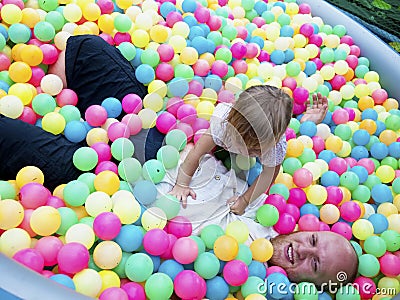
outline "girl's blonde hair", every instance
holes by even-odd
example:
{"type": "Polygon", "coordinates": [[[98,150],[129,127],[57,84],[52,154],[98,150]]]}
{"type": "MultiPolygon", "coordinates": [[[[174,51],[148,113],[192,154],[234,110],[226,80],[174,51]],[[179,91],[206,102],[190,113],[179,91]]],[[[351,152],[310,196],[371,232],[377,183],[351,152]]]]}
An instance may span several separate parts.
{"type": "Polygon", "coordinates": [[[225,138],[229,138],[234,141],[244,143],[248,149],[258,150],[270,148],[278,142],[284,133],[289,124],[292,115],[293,99],[281,89],[272,86],[264,85],[250,87],[243,91],[232,107],[225,122],[228,122],[225,133],[225,138]]]}

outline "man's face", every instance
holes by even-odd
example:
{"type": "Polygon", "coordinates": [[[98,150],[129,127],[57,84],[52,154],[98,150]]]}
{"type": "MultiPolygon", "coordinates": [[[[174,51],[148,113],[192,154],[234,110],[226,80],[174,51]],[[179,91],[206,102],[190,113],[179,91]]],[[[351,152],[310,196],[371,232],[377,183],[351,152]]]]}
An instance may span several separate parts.
{"type": "Polygon", "coordinates": [[[300,282],[305,281],[312,282],[318,285],[330,281],[339,283],[337,277],[339,272],[345,272],[348,278],[352,276],[357,265],[357,257],[350,243],[343,237],[335,233],[323,231],[325,232],[297,232],[287,235],[281,235],[271,240],[274,250],[273,256],[268,263],[279,266],[286,270],[289,279],[293,282],[300,282]]]}

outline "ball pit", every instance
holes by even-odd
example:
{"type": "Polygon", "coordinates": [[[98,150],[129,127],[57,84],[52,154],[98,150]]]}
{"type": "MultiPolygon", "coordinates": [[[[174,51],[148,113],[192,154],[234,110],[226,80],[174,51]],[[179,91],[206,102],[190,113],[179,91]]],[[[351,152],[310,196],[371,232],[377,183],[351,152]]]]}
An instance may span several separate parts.
{"type": "MultiPolygon", "coordinates": [[[[15,183],[0,180],[0,251],[38,273],[48,276],[50,266],[53,280],[82,294],[103,299],[167,299],[174,293],[181,298],[226,297],[239,285],[244,299],[257,299],[257,286],[268,274],[268,280],[277,283],[289,283],[285,273],[271,267],[266,271],[262,264],[272,256],[272,245],[264,239],[254,241],[249,247],[243,244],[248,238],[248,228],[242,223],[232,223],[224,230],[216,225],[203,228],[200,237],[192,236],[191,222],[178,216],[179,204],[174,199],[156,198],[154,185],[162,180],[166,170],[174,168],[184,147],[208,128],[208,121],[217,102],[233,102],[237,91],[259,82],[281,87],[294,98],[296,117],[305,111],[304,104],[315,91],[328,96],[330,109],[323,123],[300,122],[293,117],[287,132],[288,150],[283,169],[264,204],[257,212],[257,221],[264,226],[272,226],[280,235],[296,230],[329,230],[358,241],[360,265],[356,288],[368,284],[369,289],[357,289],[362,298],[369,298],[377,287],[398,286],[399,214],[399,122],[398,103],[379,83],[381,74],[374,72],[343,26],[324,26],[322,19],[310,17],[311,6],[294,2],[214,1],[207,3],[185,0],[180,2],[118,1],[99,0],[95,2],[40,1],[36,3],[9,1],[0,8],[0,113],[33,124],[41,124],[43,129],[54,134],[63,134],[72,142],[86,141],[89,147],[81,147],[74,155],[74,165],[87,174],[51,193],[44,185],[43,175],[36,167],[26,167],[19,172],[15,183]],[[121,99],[110,98],[82,113],[85,123],[70,110],[79,100],[74,91],[63,88],[60,77],[47,73],[47,66],[55,62],[59,51],[64,49],[67,35],[83,33],[98,34],[111,44],[117,45],[123,55],[137,67],[136,75],[139,81],[148,85],[149,95],[143,99],[131,93],[121,99]],[[166,144],[157,154],[157,159],[142,165],[131,157],[135,149],[127,138],[153,126],[167,135],[166,144]],[[127,181],[134,185],[133,193],[121,189],[127,181]],[[153,203],[154,207],[143,212],[143,206],[153,203]],[[184,270],[189,263],[194,263],[194,270],[184,270]],[[39,239],[30,249],[30,238],[39,239]],[[214,252],[204,252],[206,247],[214,252]]],[[[245,169],[252,168],[251,161],[238,157],[238,165],[245,169]]],[[[336,298],[349,299],[346,291],[340,290],[336,298]]],[[[278,299],[283,295],[273,290],[267,296],[278,299]]]]}

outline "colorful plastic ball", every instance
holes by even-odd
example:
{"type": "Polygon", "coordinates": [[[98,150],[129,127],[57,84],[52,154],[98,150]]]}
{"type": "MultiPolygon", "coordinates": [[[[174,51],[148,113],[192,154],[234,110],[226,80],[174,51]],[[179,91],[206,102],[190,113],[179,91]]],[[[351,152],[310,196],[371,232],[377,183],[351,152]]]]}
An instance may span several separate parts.
{"type": "Polygon", "coordinates": [[[156,199],[157,194],[157,190],[154,184],[150,181],[145,180],[141,180],[136,182],[133,191],[133,193],[136,199],[143,205],[149,205],[153,203],[156,199]]]}
{"type": "Polygon", "coordinates": [[[144,212],[141,218],[141,222],[143,227],[146,231],[151,230],[149,229],[159,228],[163,229],[165,227],[167,220],[166,215],[160,208],[156,207],[151,207],[144,212]]]}
{"type": "Polygon", "coordinates": [[[177,237],[177,238],[190,236],[192,233],[192,225],[190,221],[190,220],[183,216],[177,216],[168,221],[166,228],[168,232],[172,234],[177,237]]]}
{"type": "Polygon", "coordinates": [[[120,247],[116,242],[112,241],[103,241],[95,246],[93,253],[93,259],[96,265],[102,269],[112,269],[116,267],[121,261],[122,255],[122,251],[120,247]]]}
{"type": "Polygon", "coordinates": [[[230,285],[235,286],[239,286],[243,284],[247,281],[249,274],[248,268],[246,264],[243,262],[239,260],[234,260],[230,261],[224,266],[223,271],[223,275],[226,282],[230,285]]]}
{"type": "Polygon", "coordinates": [[[73,162],[75,166],[76,167],[80,170],[83,171],[87,171],[91,170],[97,165],[98,161],[98,156],[95,150],[89,147],[81,147],[74,152],[73,158],[73,162]]]}
{"type": "Polygon", "coordinates": [[[195,261],[198,255],[198,247],[196,242],[192,239],[188,237],[181,237],[176,241],[172,249],[172,253],[175,260],[180,263],[183,264],[189,264],[195,261]]]}
{"type": "Polygon", "coordinates": [[[18,262],[32,270],[36,271],[36,272],[40,273],[43,271],[44,263],[44,259],[40,252],[35,249],[31,249],[27,248],[29,249],[24,249],[20,250],[13,255],[13,259],[18,262]]]}
{"type": "Polygon", "coordinates": [[[115,193],[119,189],[120,183],[118,176],[118,175],[111,171],[107,170],[101,172],[97,174],[95,179],[94,182],[95,190],[105,192],[106,194],[111,195],[115,193]]]}
{"type": "Polygon", "coordinates": [[[234,237],[238,242],[239,243],[243,243],[247,240],[249,236],[249,232],[248,228],[246,224],[240,221],[233,221],[228,224],[226,230],[226,235],[234,237]]]}
{"type": "Polygon", "coordinates": [[[335,205],[331,204],[326,204],[322,206],[320,210],[320,217],[322,221],[328,224],[332,224],[336,223],[339,219],[340,215],[340,211],[339,210],[335,205]]]}
{"type": "Polygon", "coordinates": [[[371,194],[376,203],[391,202],[393,201],[393,196],[390,189],[387,185],[378,183],[372,187],[371,194]]]}
{"type": "Polygon", "coordinates": [[[157,153],[157,160],[161,162],[162,162],[163,165],[165,169],[171,169],[176,167],[180,158],[178,150],[174,147],[169,145],[165,145],[160,148],[157,153]]]}
{"type": "Polygon", "coordinates": [[[301,216],[298,222],[299,228],[302,231],[318,231],[320,226],[318,218],[312,214],[306,214],[301,216]]]}
{"type": "Polygon", "coordinates": [[[384,240],[378,236],[369,236],[365,241],[363,247],[366,253],[374,255],[376,257],[380,257],[385,254],[386,250],[386,244],[384,240]]]}
{"type": "Polygon", "coordinates": [[[152,275],[151,275],[147,281],[146,280],[145,289],[147,297],[151,300],[160,299],[169,299],[173,292],[173,282],[171,278],[167,275],[162,273],[156,273],[152,275]]]}
{"type": "Polygon", "coordinates": [[[39,235],[46,236],[52,235],[54,233],[58,230],[61,224],[61,217],[59,212],[55,208],[48,206],[41,206],[34,210],[31,216],[30,225],[33,231],[39,235]]]}
{"type": "Polygon", "coordinates": [[[249,295],[256,294],[260,294],[260,288],[261,286],[261,290],[265,289],[265,282],[261,278],[254,276],[249,276],[248,280],[242,285],[241,290],[243,297],[248,297],[249,295]]]}
{"type": "Polygon", "coordinates": [[[194,263],[194,270],[198,274],[203,278],[206,279],[210,279],[214,277],[219,273],[220,267],[220,262],[217,257],[213,254],[208,252],[204,252],[199,255],[194,263]]]}
{"type": "Polygon", "coordinates": [[[389,183],[393,181],[395,177],[395,172],[392,167],[386,165],[382,165],[376,169],[376,174],[378,177],[382,182],[383,183],[389,183]]]}
{"type": "Polygon", "coordinates": [[[101,289],[102,285],[102,281],[101,277],[98,272],[92,269],[84,269],[73,276],[73,281],[75,285],[76,289],[76,291],[85,295],[92,297],[96,297],[99,293],[101,289]]]}
{"type": "Polygon", "coordinates": [[[279,213],[277,208],[275,206],[268,204],[264,204],[264,205],[260,207],[257,211],[256,218],[257,216],[257,220],[261,225],[266,226],[271,226],[275,225],[278,221],[279,217],[279,213]]]}
{"type": "Polygon", "coordinates": [[[50,191],[41,184],[33,182],[25,184],[20,190],[19,193],[20,203],[25,207],[23,208],[28,208],[35,209],[46,204],[48,199],[51,195],[50,191]]]}
{"type": "Polygon", "coordinates": [[[20,117],[21,116],[23,112],[24,106],[20,99],[16,96],[12,95],[5,95],[7,96],[3,96],[0,100],[0,113],[5,116],[15,119],[20,117]]]}
{"type": "Polygon", "coordinates": [[[387,230],[389,225],[387,219],[384,215],[377,213],[376,214],[372,214],[368,219],[372,224],[374,228],[374,234],[380,234],[387,230]]]}
{"type": "Polygon", "coordinates": [[[119,233],[121,229],[121,222],[117,215],[111,212],[103,212],[101,213],[95,217],[93,225],[93,229],[96,235],[103,240],[111,240],[115,238],[119,233]]]}
{"type": "Polygon", "coordinates": [[[24,218],[24,214],[27,212],[24,213],[24,207],[18,202],[14,200],[9,199],[5,199],[0,202],[1,213],[0,216],[0,228],[3,230],[7,230],[16,227],[22,223],[24,218]]]}
{"type": "Polygon", "coordinates": [[[296,222],[293,216],[287,213],[284,213],[280,215],[280,216],[277,223],[273,226],[276,231],[280,234],[287,234],[293,232],[294,228],[295,228],[296,222]]]}
{"type": "Polygon", "coordinates": [[[54,112],[50,112],[45,115],[42,119],[42,128],[46,131],[54,134],[55,135],[62,133],[64,131],[66,124],[66,122],[64,118],[60,113],[54,112]]]}
{"type": "Polygon", "coordinates": [[[380,267],[378,259],[374,256],[370,254],[364,254],[359,257],[359,263],[358,272],[363,276],[371,278],[377,275],[380,269],[380,267]]]}
{"type": "Polygon", "coordinates": [[[187,141],[187,139],[186,135],[183,131],[175,129],[174,129],[167,134],[165,138],[166,144],[174,147],[179,151],[183,150],[186,145],[187,141]]]}
{"type": "Polygon", "coordinates": [[[219,237],[215,240],[214,247],[214,252],[217,257],[221,260],[224,261],[228,261],[233,260],[236,256],[238,252],[238,242],[233,237],[225,235],[219,237]]]}
{"type": "Polygon", "coordinates": [[[75,274],[81,271],[86,268],[87,268],[89,260],[89,253],[85,246],[79,243],[72,242],[64,245],[62,247],[59,251],[57,257],[58,264],[59,268],[63,271],[71,274],[75,274]]]}
{"type": "Polygon", "coordinates": [[[149,231],[144,235],[143,244],[145,251],[151,255],[153,255],[158,256],[165,252],[168,247],[169,243],[169,239],[167,234],[164,230],[158,229],[157,228],[149,231]]]}
{"type": "Polygon", "coordinates": [[[355,237],[361,240],[364,240],[373,234],[374,230],[373,225],[367,220],[363,219],[359,219],[354,222],[352,226],[352,230],[355,237]]]}
{"type": "Polygon", "coordinates": [[[150,257],[146,254],[142,253],[135,253],[130,256],[126,262],[125,267],[125,272],[127,276],[131,281],[138,282],[142,282],[146,280],[150,277],[153,272],[153,268],[154,266],[153,262],[150,257]]]}
{"type": "Polygon", "coordinates": [[[293,182],[299,187],[304,188],[310,186],[312,183],[313,177],[311,172],[306,169],[302,168],[296,170],[293,175],[293,182]]]}
{"type": "Polygon", "coordinates": [[[160,182],[161,182],[165,175],[165,170],[163,165],[161,161],[154,159],[150,159],[152,160],[149,160],[143,164],[143,171],[142,173],[145,180],[151,181],[156,184],[160,182]]]}
{"type": "Polygon", "coordinates": [[[353,222],[360,218],[361,216],[361,209],[359,205],[355,202],[353,201],[349,201],[344,203],[340,206],[340,210],[341,216],[344,220],[349,222],[353,222]]]}
{"type": "Polygon", "coordinates": [[[206,283],[203,278],[201,278],[198,274],[193,271],[189,270],[184,270],[177,275],[174,280],[174,289],[177,296],[183,299],[200,299],[204,297],[206,293],[206,283]]]}

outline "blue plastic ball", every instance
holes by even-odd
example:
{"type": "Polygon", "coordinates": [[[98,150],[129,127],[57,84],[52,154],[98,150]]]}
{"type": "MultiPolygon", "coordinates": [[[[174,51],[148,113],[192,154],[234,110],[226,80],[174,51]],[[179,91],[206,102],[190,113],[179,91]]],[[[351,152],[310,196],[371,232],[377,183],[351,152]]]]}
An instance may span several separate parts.
{"type": "Polygon", "coordinates": [[[251,276],[255,276],[260,278],[263,279],[266,277],[266,269],[263,263],[253,260],[248,267],[249,273],[249,277],[251,276]]]}
{"type": "Polygon", "coordinates": [[[69,288],[73,290],[75,290],[75,285],[71,277],[68,276],[63,274],[56,274],[51,276],[50,275],[49,279],[54,281],[69,288]]]}
{"type": "Polygon", "coordinates": [[[378,184],[372,187],[371,195],[375,202],[376,203],[391,202],[392,204],[393,200],[393,196],[392,193],[390,189],[387,185],[383,184],[378,184]]]}
{"type": "Polygon", "coordinates": [[[324,187],[331,186],[339,186],[340,182],[340,178],[338,174],[336,172],[332,171],[326,171],[328,172],[323,173],[321,177],[321,185],[326,186],[324,187]]]}
{"type": "Polygon", "coordinates": [[[284,51],[284,63],[287,63],[293,60],[295,56],[294,53],[294,51],[290,49],[288,49],[284,51]]]}
{"type": "Polygon", "coordinates": [[[369,153],[366,147],[362,146],[355,146],[351,151],[351,157],[357,160],[359,160],[363,158],[367,158],[369,157],[369,153]]]}
{"type": "Polygon", "coordinates": [[[153,203],[156,199],[157,195],[157,190],[156,186],[152,182],[145,180],[140,180],[142,181],[137,181],[133,189],[133,193],[137,201],[144,205],[149,205],[153,203]]]}
{"type": "Polygon", "coordinates": [[[176,261],[172,259],[168,259],[170,260],[166,260],[159,265],[158,271],[159,273],[163,273],[167,275],[173,280],[175,279],[175,278],[178,274],[179,273],[184,270],[184,268],[181,264],[176,261]]]}
{"type": "Polygon", "coordinates": [[[305,135],[311,137],[315,136],[315,135],[317,132],[317,127],[315,123],[311,121],[306,121],[302,123],[301,122],[300,129],[299,128],[301,136],[302,135],[305,135]]]}
{"type": "Polygon", "coordinates": [[[108,118],[116,118],[121,114],[122,110],[122,105],[120,101],[116,98],[112,97],[107,97],[109,98],[104,99],[101,105],[102,106],[106,109],[108,116],[108,118]]]}
{"type": "Polygon", "coordinates": [[[361,116],[362,120],[369,119],[371,119],[375,121],[378,119],[378,114],[375,109],[370,108],[366,108],[361,114],[361,116]]]}
{"type": "Polygon", "coordinates": [[[194,0],[184,0],[182,4],[182,8],[184,12],[189,12],[194,13],[197,8],[197,2],[194,0]]]}
{"type": "Polygon", "coordinates": [[[305,68],[304,73],[309,76],[313,75],[317,71],[317,67],[315,63],[311,61],[307,61],[306,64],[305,68]]]}
{"type": "MultiPolygon", "coordinates": [[[[145,64],[142,64],[138,66],[135,71],[135,75],[137,79],[140,83],[147,84],[148,84],[155,79],[155,72],[153,68],[149,65],[145,64]]],[[[135,57],[136,58],[137,57],[137,53],[135,57]]]]}
{"type": "Polygon", "coordinates": [[[330,150],[325,150],[321,151],[318,155],[318,159],[321,159],[328,163],[329,163],[331,159],[335,158],[337,156],[330,150]]]}
{"type": "Polygon", "coordinates": [[[275,63],[276,65],[280,65],[284,63],[285,59],[285,53],[281,50],[275,50],[271,53],[270,58],[271,62],[275,63]]]}
{"type": "Polygon", "coordinates": [[[65,127],[64,132],[65,137],[70,141],[76,143],[83,141],[86,137],[87,133],[87,130],[84,123],[79,121],[74,120],[69,122],[68,122],[65,127]]]}
{"type": "Polygon", "coordinates": [[[305,215],[306,214],[312,214],[319,218],[320,215],[318,207],[315,205],[310,203],[306,203],[300,208],[300,212],[301,216],[305,215]]]}
{"type": "Polygon", "coordinates": [[[270,274],[267,278],[267,298],[271,297],[274,299],[281,299],[290,293],[290,282],[288,278],[283,274],[278,272],[270,274]]]}
{"type": "Polygon", "coordinates": [[[288,25],[285,25],[281,27],[280,32],[280,36],[283,37],[293,37],[294,33],[294,31],[293,27],[292,27],[288,25]]]}
{"type": "Polygon", "coordinates": [[[400,142],[395,142],[391,144],[390,144],[388,148],[390,156],[396,158],[396,159],[400,159],[400,142]]]}
{"type": "Polygon", "coordinates": [[[355,144],[359,146],[363,146],[367,145],[370,140],[370,135],[367,131],[363,129],[359,129],[354,132],[352,139],[355,144]]]}
{"type": "Polygon", "coordinates": [[[389,151],[388,147],[383,143],[379,142],[373,144],[370,149],[371,156],[376,159],[380,160],[384,158],[388,155],[389,151]]]}
{"type": "Polygon", "coordinates": [[[229,291],[229,286],[223,278],[219,276],[216,276],[211,279],[207,280],[206,281],[207,290],[206,294],[206,298],[216,300],[223,300],[228,297],[229,291]]]}
{"type": "Polygon", "coordinates": [[[378,213],[374,213],[376,214],[372,214],[368,219],[372,224],[374,228],[374,234],[380,234],[385,231],[386,231],[389,225],[389,223],[386,217],[386,216],[383,215],[378,213]]]}
{"type": "Polygon", "coordinates": [[[198,25],[198,23],[195,17],[191,15],[187,15],[189,16],[185,16],[183,19],[184,22],[190,26],[188,27],[192,27],[198,25]]]}
{"type": "Polygon", "coordinates": [[[143,238],[144,236],[143,231],[139,226],[133,225],[123,225],[121,228],[120,232],[116,238],[114,240],[121,248],[123,252],[131,252],[135,251],[141,247],[143,238]]]}
{"type": "Polygon", "coordinates": [[[186,79],[175,77],[177,78],[172,79],[168,84],[168,94],[172,96],[173,97],[182,97],[188,93],[189,89],[189,85],[186,79]]]}
{"type": "Polygon", "coordinates": [[[386,128],[386,127],[385,123],[379,120],[378,120],[375,122],[377,126],[377,128],[374,134],[375,136],[379,136],[383,130],[384,131],[386,128]]]}
{"type": "MultiPolygon", "coordinates": [[[[201,36],[197,36],[192,39],[192,47],[196,49],[199,55],[204,54],[206,51],[207,53],[207,40],[205,37],[201,36]]],[[[204,35],[206,33],[203,28],[204,35]]]]}
{"type": "Polygon", "coordinates": [[[176,9],[175,5],[171,2],[165,2],[161,4],[160,8],[160,12],[163,17],[166,18],[169,13],[172,12],[176,11],[176,9]]]}
{"type": "Polygon", "coordinates": [[[191,40],[191,41],[196,37],[205,37],[205,34],[203,29],[199,26],[192,26],[190,29],[189,36],[189,40],[191,40]]]}
{"type": "Polygon", "coordinates": [[[364,183],[367,179],[368,177],[368,173],[367,169],[362,166],[355,166],[351,168],[350,171],[355,173],[358,177],[359,178],[359,182],[360,184],[364,183]]]}
{"type": "Polygon", "coordinates": [[[216,75],[208,75],[205,79],[204,83],[205,87],[206,88],[210,88],[217,92],[222,88],[222,81],[220,77],[216,75]]]}
{"type": "Polygon", "coordinates": [[[135,67],[135,68],[141,65],[142,64],[141,60],[141,56],[143,51],[144,50],[140,48],[136,48],[136,54],[134,58],[130,61],[131,65],[135,67]]]}

